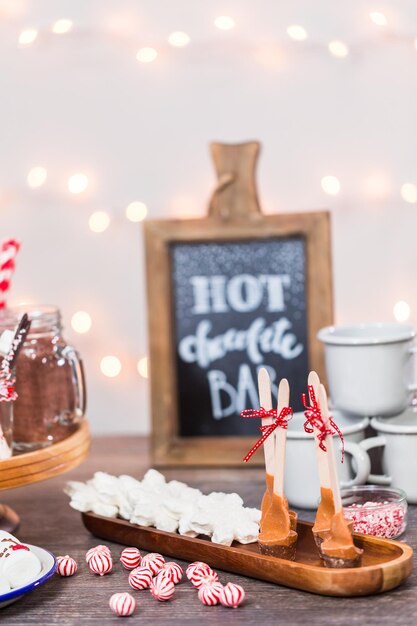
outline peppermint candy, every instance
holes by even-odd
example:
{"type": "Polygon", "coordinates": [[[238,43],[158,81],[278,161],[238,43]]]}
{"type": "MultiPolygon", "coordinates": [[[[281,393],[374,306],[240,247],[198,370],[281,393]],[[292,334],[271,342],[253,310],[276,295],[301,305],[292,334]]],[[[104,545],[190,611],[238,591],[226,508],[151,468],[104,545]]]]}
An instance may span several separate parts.
{"type": "Polygon", "coordinates": [[[85,556],[87,564],[93,555],[97,552],[103,552],[107,554],[111,557],[111,553],[109,548],[107,546],[103,545],[100,545],[93,547],[88,550],[85,556]]]}
{"type": "Polygon", "coordinates": [[[138,567],[141,563],[141,555],[139,549],[135,547],[130,547],[124,549],[121,554],[120,560],[122,564],[125,569],[132,570],[138,567]]]}
{"type": "Polygon", "coordinates": [[[128,593],[124,592],[125,593],[116,593],[111,596],[109,601],[109,605],[112,610],[116,615],[124,617],[132,615],[136,607],[136,602],[132,595],[128,593]]]}
{"type": "Polygon", "coordinates": [[[150,588],[151,593],[154,598],[160,601],[167,601],[171,599],[175,592],[175,586],[173,582],[166,576],[162,574],[155,577],[152,582],[150,588]]]}
{"type": "Polygon", "coordinates": [[[140,566],[130,572],[128,582],[131,587],[136,590],[140,590],[145,589],[149,587],[152,581],[153,577],[153,572],[149,567],[145,566],[140,566]]]}
{"type": "Polygon", "coordinates": [[[112,570],[113,566],[113,562],[111,556],[105,552],[97,552],[93,554],[88,562],[89,567],[92,572],[101,576],[108,574],[112,570]]]}
{"type": "Polygon", "coordinates": [[[157,553],[150,553],[143,557],[141,561],[141,565],[145,566],[145,565],[151,569],[154,576],[161,570],[165,563],[165,559],[161,554],[157,553]]]}
{"type": "Polygon", "coordinates": [[[181,580],[183,575],[183,571],[181,567],[177,563],[173,562],[166,562],[163,566],[158,575],[162,574],[168,577],[174,584],[178,584],[181,580]]]}
{"type": "Polygon", "coordinates": [[[211,584],[205,584],[201,586],[198,592],[198,597],[201,602],[207,606],[214,606],[218,604],[220,600],[220,595],[223,590],[223,586],[220,582],[215,582],[211,584]]]}
{"type": "Polygon", "coordinates": [[[204,585],[209,585],[218,582],[218,574],[210,568],[206,570],[196,569],[194,571],[189,579],[193,586],[198,589],[204,585]]]}
{"type": "Polygon", "coordinates": [[[56,570],[59,575],[65,577],[71,576],[75,574],[77,570],[77,564],[75,560],[68,555],[63,556],[57,556],[57,568],[56,570]]]}
{"type": "Polygon", "coordinates": [[[243,602],[245,597],[245,593],[242,587],[236,584],[229,582],[223,588],[220,593],[219,598],[221,604],[226,607],[233,608],[237,608],[243,602]]]}
{"type": "Polygon", "coordinates": [[[198,561],[189,564],[186,570],[186,575],[189,581],[194,571],[200,569],[211,570],[211,569],[206,563],[198,561]]]}

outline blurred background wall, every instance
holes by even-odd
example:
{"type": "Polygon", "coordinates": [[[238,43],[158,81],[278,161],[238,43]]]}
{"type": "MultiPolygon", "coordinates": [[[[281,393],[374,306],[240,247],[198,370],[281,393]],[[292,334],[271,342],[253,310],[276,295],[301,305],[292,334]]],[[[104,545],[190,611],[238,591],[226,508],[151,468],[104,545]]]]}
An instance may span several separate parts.
{"type": "Polygon", "coordinates": [[[0,0],[0,234],[22,240],[10,303],[58,303],[64,316],[65,336],[79,348],[86,363],[89,392],[89,418],[94,432],[149,432],[148,383],[146,377],[147,342],[143,244],[140,220],[146,215],[150,218],[202,217],[215,179],[207,148],[211,140],[230,142],[258,139],[263,145],[258,174],[261,202],[265,213],[330,209],[332,213],[335,312],[337,323],[396,319],[417,322],[416,169],[417,119],[417,3],[413,0],[348,1],[200,0],[0,0]]]}

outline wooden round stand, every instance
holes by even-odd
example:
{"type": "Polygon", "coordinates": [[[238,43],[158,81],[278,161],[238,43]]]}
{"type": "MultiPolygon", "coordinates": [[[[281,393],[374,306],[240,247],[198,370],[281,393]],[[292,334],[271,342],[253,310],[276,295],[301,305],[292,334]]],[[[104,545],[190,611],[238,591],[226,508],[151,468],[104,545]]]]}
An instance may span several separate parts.
{"type": "MultiPolygon", "coordinates": [[[[14,456],[9,459],[0,461],[0,490],[4,490],[27,485],[45,480],[68,471],[79,465],[88,455],[90,446],[90,437],[88,424],[85,420],[74,433],[64,440],[43,449],[14,456]]],[[[20,521],[18,515],[8,506],[0,503],[0,529],[10,532],[17,529],[20,521]]]]}

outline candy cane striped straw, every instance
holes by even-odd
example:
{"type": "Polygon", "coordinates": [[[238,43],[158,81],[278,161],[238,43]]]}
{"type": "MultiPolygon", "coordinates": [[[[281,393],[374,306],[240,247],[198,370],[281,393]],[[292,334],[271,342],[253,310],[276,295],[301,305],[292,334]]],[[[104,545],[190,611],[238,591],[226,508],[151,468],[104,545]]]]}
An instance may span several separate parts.
{"type": "Polygon", "coordinates": [[[6,306],[6,299],[10,286],[11,280],[15,267],[15,258],[20,248],[20,242],[14,239],[10,239],[3,242],[0,247],[0,309],[5,308],[6,306]]]}

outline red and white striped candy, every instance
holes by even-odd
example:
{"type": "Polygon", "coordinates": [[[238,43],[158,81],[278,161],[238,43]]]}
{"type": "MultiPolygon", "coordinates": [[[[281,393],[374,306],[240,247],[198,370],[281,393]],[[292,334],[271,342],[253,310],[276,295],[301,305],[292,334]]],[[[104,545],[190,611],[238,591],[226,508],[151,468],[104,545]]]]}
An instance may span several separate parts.
{"type": "Polygon", "coordinates": [[[130,547],[124,549],[121,554],[120,560],[125,569],[132,570],[138,567],[141,563],[141,555],[139,549],[135,547],[130,547]]]}
{"type": "Polygon", "coordinates": [[[167,577],[163,575],[157,575],[153,580],[150,586],[151,593],[154,598],[160,601],[167,601],[171,599],[175,592],[175,586],[173,582],[167,577]]]}
{"type": "Polygon", "coordinates": [[[189,579],[193,586],[198,589],[203,585],[212,584],[218,581],[218,575],[215,571],[211,569],[205,570],[195,570],[189,579]]]}
{"type": "Polygon", "coordinates": [[[149,567],[152,571],[154,576],[161,570],[165,563],[165,559],[161,554],[157,553],[150,553],[143,557],[142,556],[141,565],[149,567]]]}
{"type": "Polygon", "coordinates": [[[208,606],[214,606],[218,604],[220,600],[220,595],[223,589],[223,585],[218,582],[214,582],[216,583],[202,585],[198,592],[198,597],[200,601],[204,604],[208,606]]]}
{"type": "Polygon", "coordinates": [[[189,580],[195,570],[203,569],[204,570],[209,570],[211,569],[207,564],[203,562],[198,561],[190,564],[188,566],[186,570],[186,575],[189,580]]]}
{"type": "Polygon", "coordinates": [[[109,605],[112,610],[116,615],[124,617],[132,615],[136,607],[136,602],[132,595],[126,592],[122,593],[116,593],[111,596],[109,601],[109,605]]]}
{"type": "Polygon", "coordinates": [[[151,583],[153,578],[153,574],[150,568],[146,566],[140,566],[130,572],[128,582],[131,587],[136,590],[140,590],[145,589],[149,587],[151,583]]]}
{"type": "Polygon", "coordinates": [[[1,243],[0,250],[0,309],[6,307],[6,299],[10,286],[11,278],[14,272],[15,266],[15,258],[20,248],[20,242],[14,239],[8,239],[1,243]]]}
{"type": "Polygon", "coordinates": [[[113,562],[111,556],[105,552],[97,552],[93,554],[88,562],[89,567],[92,572],[101,576],[108,574],[112,570],[113,566],[113,562]]]}
{"type": "Polygon", "coordinates": [[[66,576],[71,576],[75,574],[77,570],[77,564],[75,560],[68,555],[63,556],[57,556],[57,573],[61,576],[68,577],[66,576]]]}
{"type": "Polygon", "coordinates": [[[88,550],[85,556],[86,560],[87,564],[88,563],[92,556],[98,552],[103,552],[107,554],[111,557],[111,553],[109,548],[107,546],[103,545],[99,545],[93,547],[88,550]]]}
{"type": "Polygon", "coordinates": [[[174,584],[178,584],[181,580],[183,575],[183,571],[181,567],[177,563],[173,562],[166,562],[163,566],[158,575],[164,575],[168,577],[174,584]]]}
{"type": "Polygon", "coordinates": [[[236,584],[230,582],[225,585],[221,591],[219,598],[221,604],[226,607],[233,608],[237,608],[243,602],[245,597],[245,593],[242,587],[236,584]]]}

